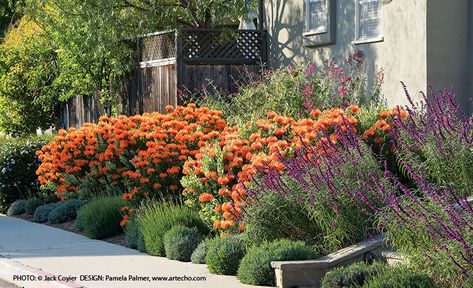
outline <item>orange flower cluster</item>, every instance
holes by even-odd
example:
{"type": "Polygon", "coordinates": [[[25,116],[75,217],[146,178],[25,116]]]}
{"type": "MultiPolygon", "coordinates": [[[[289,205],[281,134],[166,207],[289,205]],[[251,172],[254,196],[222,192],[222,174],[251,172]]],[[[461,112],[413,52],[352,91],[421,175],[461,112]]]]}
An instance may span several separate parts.
{"type": "Polygon", "coordinates": [[[400,115],[402,120],[406,119],[408,115],[406,111],[397,107],[390,110],[380,112],[378,116],[380,119],[374,123],[371,127],[364,131],[362,135],[362,139],[363,139],[367,142],[372,142],[377,145],[381,145],[386,142],[386,137],[388,133],[393,127],[392,120],[392,116],[400,115]]]}
{"type": "Polygon", "coordinates": [[[128,117],[122,116],[118,118],[102,117],[97,124],[86,124],[79,130],[71,129],[67,131],[61,130],[55,140],[42,148],[37,154],[42,163],[37,172],[40,184],[56,194],[60,199],[82,197],[91,197],[105,193],[122,191],[124,200],[139,201],[143,198],[180,190],[181,167],[187,158],[195,156],[207,141],[218,138],[219,134],[226,127],[226,123],[221,117],[223,112],[210,110],[204,107],[198,109],[194,103],[187,106],[166,107],[169,113],[165,114],[156,113],[139,115],[128,117]]]}
{"type": "Polygon", "coordinates": [[[311,114],[312,118],[296,120],[291,118],[269,113],[266,119],[261,119],[254,122],[249,122],[245,128],[229,127],[219,134],[218,141],[209,144],[201,148],[195,159],[190,159],[184,164],[182,184],[185,189],[184,193],[190,202],[200,207],[208,223],[216,229],[227,230],[244,229],[238,222],[238,219],[245,204],[246,192],[245,185],[249,185],[252,178],[258,170],[271,169],[282,170],[284,166],[281,162],[280,157],[289,157],[296,149],[306,145],[318,146],[318,141],[331,141],[336,143],[338,138],[334,127],[348,128],[342,124],[349,123],[354,130],[358,121],[354,116],[359,110],[357,106],[350,106],[347,111],[337,108],[325,111],[313,110],[311,114]],[[330,135],[328,139],[318,137],[319,131],[327,131],[330,135]]]}

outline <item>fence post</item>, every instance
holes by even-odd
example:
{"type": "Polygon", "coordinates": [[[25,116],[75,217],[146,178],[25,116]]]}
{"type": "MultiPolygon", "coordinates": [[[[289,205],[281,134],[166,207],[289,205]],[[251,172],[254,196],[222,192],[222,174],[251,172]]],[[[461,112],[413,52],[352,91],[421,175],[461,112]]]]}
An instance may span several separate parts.
{"type": "Polygon", "coordinates": [[[183,105],[182,100],[184,99],[179,99],[179,88],[180,90],[183,84],[183,74],[184,64],[182,60],[182,54],[183,56],[182,49],[182,31],[177,29],[175,31],[175,38],[176,60],[176,94],[175,96],[177,100],[178,105],[183,105]]]}

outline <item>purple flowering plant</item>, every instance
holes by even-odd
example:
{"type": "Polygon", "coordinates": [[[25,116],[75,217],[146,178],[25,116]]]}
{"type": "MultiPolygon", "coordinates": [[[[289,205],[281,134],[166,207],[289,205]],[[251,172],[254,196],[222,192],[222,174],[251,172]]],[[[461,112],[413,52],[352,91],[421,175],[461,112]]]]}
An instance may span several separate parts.
{"type": "MultiPolygon", "coordinates": [[[[395,191],[391,191],[393,195],[380,193],[383,187],[391,185],[384,177],[378,161],[372,151],[347,124],[344,130],[339,126],[336,132],[338,140],[334,140],[328,134],[320,136],[320,147],[306,147],[296,153],[297,156],[283,161],[286,173],[282,175],[275,171],[271,171],[265,175],[255,179],[256,188],[248,189],[248,195],[257,204],[262,194],[274,193],[284,198],[295,198],[310,214],[313,220],[321,230],[322,235],[321,240],[317,245],[321,253],[329,253],[362,240],[377,232],[374,225],[375,217],[382,207],[386,206],[394,195],[395,191]]],[[[250,214],[245,216],[251,218],[250,214]]]]}
{"type": "Polygon", "coordinates": [[[429,97],[423,94],[423,100],[415,104],[404,85],[405,92],[410,104],[404,108],[408,114],[407,119],[403,120],[398,116],[394,116],[393,123],[398,127],[390,132],[395,147],[399,165],[410,178],[421,177],[431,183],[443,188],[451,188],[458,195],[468,196],[473,194],[473,116],[464,114],[456,102],[454,93],[450,89],[436,92],[430,89],[429,97]]]}

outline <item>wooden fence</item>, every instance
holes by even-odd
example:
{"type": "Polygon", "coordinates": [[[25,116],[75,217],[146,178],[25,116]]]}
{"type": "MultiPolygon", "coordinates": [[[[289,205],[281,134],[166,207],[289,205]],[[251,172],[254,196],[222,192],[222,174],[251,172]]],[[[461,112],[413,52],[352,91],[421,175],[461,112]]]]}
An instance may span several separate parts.
{"type": "MultiPolygon", "coordinates": [[[[135,70],[126,81],[121,97],[122,114],[131,115],[157,111],[164,113],[166,105],[178,105],[183,104],[184,100],[180,95],[180,91],[194,92],[200,90],[209,83],[220,90],[230,93],[236,91],[237,87],[236,83],[244,71],[251,73],[258,72],[267,60],[267,33],[263,30],[233,30],[211,29],[184,29],[177,31],[167,31],[150,34],[138,39],[139,62],[135,70]]],[[[90,103],[84,100],[74,99],[63,108],[61,113],[65,118],[62,122],[70,124],[66,127],[79,127],[85,121],[97,121],[98,117],[103,111],[96,99],[90,103]]]]}

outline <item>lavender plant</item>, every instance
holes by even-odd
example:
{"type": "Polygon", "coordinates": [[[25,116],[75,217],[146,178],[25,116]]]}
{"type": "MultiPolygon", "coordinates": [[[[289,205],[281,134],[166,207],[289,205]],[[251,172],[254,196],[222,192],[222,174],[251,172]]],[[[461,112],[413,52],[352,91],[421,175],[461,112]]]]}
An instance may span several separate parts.
{"type": "Polygon", "coordinates": [[[400,113],[395,113],[393,121],[398,128],[390,131],[396,147],[396,154],[400,165],[411,178],[425,179],[439,187],[447,188],[451,187],[457,195],[471,195],[473,184],[473,117],[463,113],[455,101],[454,92],[447,90],[436,92],[430,90],[430,100],[424,94],[421,103],[414,103],[404,85],[405,92],[410,104],[405,110],[408,112],[407,119],[402,119],[400,113]]]}

